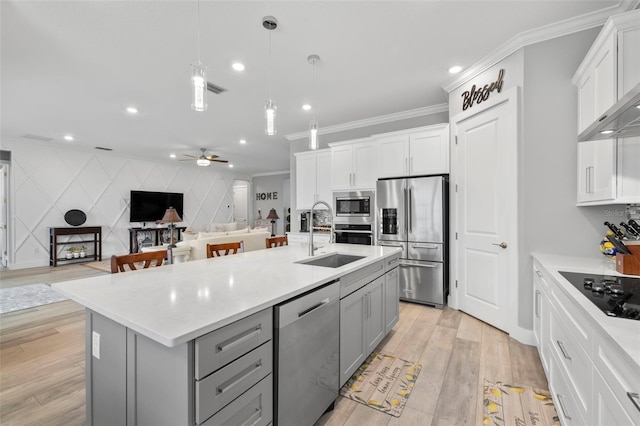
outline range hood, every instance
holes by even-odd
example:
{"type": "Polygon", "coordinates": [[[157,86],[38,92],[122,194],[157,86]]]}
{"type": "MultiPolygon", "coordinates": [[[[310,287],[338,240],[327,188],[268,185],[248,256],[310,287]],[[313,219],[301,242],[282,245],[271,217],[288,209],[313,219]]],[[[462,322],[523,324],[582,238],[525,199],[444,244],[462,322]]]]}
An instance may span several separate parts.
{"type": "Polygon", "coordinates": [[[640,84],[638,84],[601,116],[597,121],[593,123],[581,133],[578,137],[579,142],[594,140],[640,136],[640,84]]]}

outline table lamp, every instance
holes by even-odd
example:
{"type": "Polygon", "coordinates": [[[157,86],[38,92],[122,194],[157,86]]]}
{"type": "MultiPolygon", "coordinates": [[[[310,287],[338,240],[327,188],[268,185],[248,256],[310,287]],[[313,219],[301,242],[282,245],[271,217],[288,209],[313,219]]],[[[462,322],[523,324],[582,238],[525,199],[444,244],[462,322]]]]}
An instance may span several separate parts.
{"type": "Polygon", "coordinates": [[[169,248],[175,248],[176,246],[174,243],[173,227],[175,222],[182,222],[182,220],[178,214],[175,208],[169,207],[165,212],[163,217],[159,223],[169,223],[169,226],[168,226],[170,234],[170,243],[169,248]]]}
{"type": "Polygon", "coordinates": [[[272,208],[269,213],[267,217],[267,219],[271,220],[272,228],[272,232],[271,237],[275,236],[276,224],[276,220],[279,219],[279,218],[275,209],[273,208],[272,208]]]}

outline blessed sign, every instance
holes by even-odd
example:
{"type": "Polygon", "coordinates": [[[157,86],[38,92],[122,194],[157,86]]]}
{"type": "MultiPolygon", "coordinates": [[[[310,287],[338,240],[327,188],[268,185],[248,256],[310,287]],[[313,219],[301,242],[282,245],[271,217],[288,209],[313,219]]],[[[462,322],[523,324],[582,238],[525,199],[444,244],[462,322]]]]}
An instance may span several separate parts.
{"type": "Polygon", "coordinates": [[[474,103],[477,104],[487,100],[493,91],[501,92],[503,83],[504,69],[500,69],[498,77],[494,82],[485,85],[481,88],[477,88],[474,83],[470,90],[466,91],[461,95],[463,99],[463,111],[473,106],[474,103]]]}

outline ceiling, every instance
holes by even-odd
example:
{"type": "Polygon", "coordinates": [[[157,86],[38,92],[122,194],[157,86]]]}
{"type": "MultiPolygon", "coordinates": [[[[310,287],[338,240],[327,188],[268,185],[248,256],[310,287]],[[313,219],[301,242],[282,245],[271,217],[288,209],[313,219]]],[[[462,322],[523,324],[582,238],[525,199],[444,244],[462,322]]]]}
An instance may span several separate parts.
{"type": "MultiPolygon", "coordinates": [[[[208,68],[207,80],[228,90],[220,95],[209,93],[207,112],[191,111],[190,64],[197,60],[198,1],[2,1],[1,6],[1,84],[2,140],[33,141],[24,135],[50,138],[49,143],[88,149],[104,146],[121,155],[158,161],[176,161],[186,154],[197,155],[202,146],[234,164],[236,173],[257,174],[289,170],[289,135],[305,131],[313,112],[301,110],[303,103],[312,103],[321,128],[447,103],[442,85],[453,77],[446,71],[455,64],[467,68],[522,32],[606,8],[614,13],[627,10],[630,2],[585,0],[537,1],[201,1],[199,6],[201,60],[208,68]],[[264,135],[264,104],[269,95],[269,32],[272,46],[271,73],[272,98],[278,105],[278,135],[264,135]],[[271,33],[262,27],[263,16],[274,15],[280,23],[271,33]],[[313,85],[313,69],[306,59],[312,53],[320,56],[313,85]],[[247,68],[240,73],[231,69],[233,61],[243,62],[247,68]],[[126,106],[138,107],[138,115],[126,114],[126,106]],[[76,140],[69,142],[62,137],[71,133],[76,140]],[[171,153],[177,154],[177,160],[168,159],[171,153]]],[[[225,164],[213,163],[212,167],[223,169],[225,164]]]]}

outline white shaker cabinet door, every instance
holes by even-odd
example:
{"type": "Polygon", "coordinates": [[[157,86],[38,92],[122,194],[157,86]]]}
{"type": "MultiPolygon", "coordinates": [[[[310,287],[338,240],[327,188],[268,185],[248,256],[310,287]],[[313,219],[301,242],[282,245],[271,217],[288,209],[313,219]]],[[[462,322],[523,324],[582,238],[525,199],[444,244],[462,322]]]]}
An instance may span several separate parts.
{"type": "Polygon", "coordinates": [[[441,128],[410,135],[409,144],[409,151],[410,153],[409,164],[410,175],[424,175],[449,173],[449,128],[448,125],[441,128]]]}
{"type": "Polygon", "coordinates": [[[383,137],[379,139],[380,155],[380,177],[397,177],[406,176],[409,172],[409,138],[407,134],[383,137]]]}
{"type": "Polygon", "coordinates": [[[346,145],[344,146],[332,147],[331,151],[332,157],[332,186],[333,190],[338,190],[351,189],[353,185],[353,151],[351,146],[346,145]]]}
{"type": "Polygon", "coordinates": [[[319,200],[324,201],[331,205],[333,204],[332,199],[332,175],[331,152],[327,150],[326,152],[318,153],[316,160],[316,185],[317,201],[319,200]]]}

